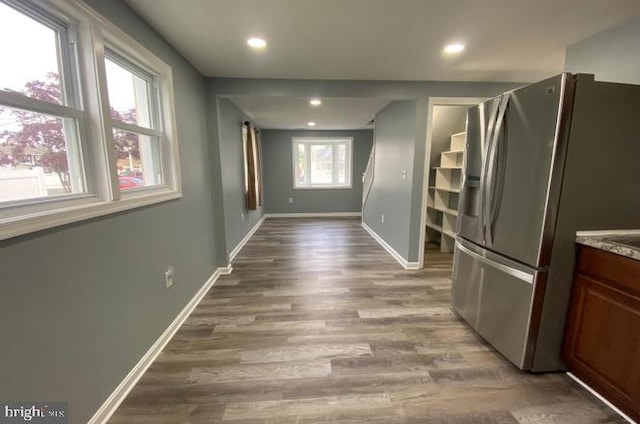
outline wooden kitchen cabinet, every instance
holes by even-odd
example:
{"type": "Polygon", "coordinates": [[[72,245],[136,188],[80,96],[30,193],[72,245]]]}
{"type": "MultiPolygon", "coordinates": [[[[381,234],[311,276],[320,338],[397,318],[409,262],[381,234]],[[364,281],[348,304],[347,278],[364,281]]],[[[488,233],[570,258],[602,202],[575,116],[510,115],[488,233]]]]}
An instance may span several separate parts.
{"type": "Polygon", "coordinates": [[[636,421],[640,421],[640,261],[591,247],[580,245],[577,268],[574,280],[573,291],[565,336],[564,355],[571,372],[636,421]]]}

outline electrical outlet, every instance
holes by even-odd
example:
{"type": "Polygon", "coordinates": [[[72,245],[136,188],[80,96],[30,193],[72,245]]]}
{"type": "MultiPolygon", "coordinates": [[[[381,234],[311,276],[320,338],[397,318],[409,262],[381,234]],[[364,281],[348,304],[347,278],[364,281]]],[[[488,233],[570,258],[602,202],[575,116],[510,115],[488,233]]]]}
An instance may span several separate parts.
{"type": "Polygon", "coordinates": [[[288,203],[291,203],[289,204],[293,203],[293,197],[289,197],[288,199],[288,203]]]}
{"type": "Polygon", "coordinates": [[[385,220],[385,216],[383,215],[381,215],[381,223],[384,224],[385,220]]]}
{"type": "Polygon", "coordinates": [[[164,274],[165,276],[165,286],[167,289],[171,287],[174,283],[175,269],[173,266],[169,266],[167,270],[164,274]]]}
{"type": "Polygon", "coordinates": [[[243,223],[245,219],[245,215],[242,211],[241,213],[241,220],[243,223]]]}

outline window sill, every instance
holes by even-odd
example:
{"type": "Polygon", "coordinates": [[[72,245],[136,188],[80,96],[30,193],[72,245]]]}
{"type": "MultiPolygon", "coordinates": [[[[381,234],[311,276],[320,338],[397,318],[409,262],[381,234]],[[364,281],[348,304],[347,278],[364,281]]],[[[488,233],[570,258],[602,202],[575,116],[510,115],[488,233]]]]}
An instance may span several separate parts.
{"type": "Polygon", "coordinates": [[[351,185],[347,186],[321,186],[315,185],[317,186],[299,187],[293,187],[294,190],[323,190],[328,189],[332,190],[337,189],[350,189],[354,188],[351,185]]]}
{"type": "Polygon", "coordinates": [[[146,193],[136,193],[135,197],[130,197],[115,201],[97,201],[82,205],[63,207],[42,212],[5,219],[0,221],[0,241],[23,235],[72,223],[146,206],[181,198],[182,194],[178,191],[165,188],[146,193]]]}

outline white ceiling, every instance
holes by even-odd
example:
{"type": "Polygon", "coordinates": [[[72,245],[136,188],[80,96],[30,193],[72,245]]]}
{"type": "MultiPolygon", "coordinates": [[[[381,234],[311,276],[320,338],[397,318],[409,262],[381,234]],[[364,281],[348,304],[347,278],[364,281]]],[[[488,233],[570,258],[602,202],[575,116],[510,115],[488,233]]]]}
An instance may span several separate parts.
{"type": "MultiPolygon", "coordinates": [[[[134,9],[176,48],[205,76],[230,77],[312,79],[484,81],[523,82],[538,80],[563,70],[565,49],[568,45],[639,15],[640,0],[179,0],[125,0],[134,9]],[[467,50],[455,58],[442,55],[442,47],[453,40],[467,43],[467,50]],[[246,44],[246,38],[257,35],[266,38],[268,45],[264,51],[252,51],[246,44]]],[[[268,118],[268,110],[254,110],[256,116],[265,116],[272,126],[275,118],[268,118]]],[[[262,104],[270,103],[260,98],[262,104]]]]}
{"type": "Polygon", "coordinates": [[[276,96],[234,96],[229,99],[246,113],[257,126],[264,129],[321,129],[325,130],[340,129],[372,129],[370,122],[378,111],[388,104],[391,100],[378,98],[323,98],[321,106],[311,106],[309,102],[310,98],[276,96]],[[316,126],[311,128],[307,125],[309,121],[315,122],[316,126]]]}

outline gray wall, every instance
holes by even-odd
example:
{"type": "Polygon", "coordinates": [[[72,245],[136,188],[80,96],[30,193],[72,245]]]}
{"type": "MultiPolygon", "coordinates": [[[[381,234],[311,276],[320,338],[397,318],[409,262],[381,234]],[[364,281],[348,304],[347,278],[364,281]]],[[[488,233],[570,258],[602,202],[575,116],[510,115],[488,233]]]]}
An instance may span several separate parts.
{"type": "Polygon", "coordinates": [[[324,131],[290,130],[263,130],[262,135],[263,163],[265,206],[267,213],[315,213],[338,212],[360,212],[362,208],[362,174],[365,170],[372,145],[373,131],[369,130],[324,131]],[[292,152],[292,137],[353,137],[352,174],[352,189],[313,189],[293,190],[292,152]],[[289,196],[293,198],[293,203],[288,203],[289,196]]]}
{"type": "Polygon", "coordinates": [[[216,264],[219,266],[224,266],[228,264],[230,250],[227,249],[225,229],[225,213],[224,208],[222,171],[221,140],[219,132],[219,99],[214,95],[207,95],[207,81],[205,78],[205,92],[206,100],[205,111],[208,141],[209,153],[208,159],[210,175],[210,190],[213,195],[213,205],[211,218],[216,232],[213,239],[214,248],[217,253],[216,258],[216,264]]]}
{"type": "Polygon", "coordinates": [[[213,272],[220,261],[212,241],[222,233],[213,224],[213,197],[220,198],[221,192],[211,190],[203,78],[121,1],[88,0],[90,5],[120,26],[173,67],[177,121],[184,195],[182,199],[87,221],[0,242],[0,332],[3,342],[0,351],[0,399],[32,401],[57,400],[70,402],[70,423],[83,423],[89,419],[213,272]],[[169,290],[164,289],[163,274],[168,264],[176,267],[175,285],[169,290]]]}
{"type": "MultiPolygon", "coordinates": [[[[224,213],[224,217],[226,240],[226,246],[229,253],[236,247],[262,217],[264,213],[263,206],[254,211],[247,210],[244,182],[244,167],[242,134],[241,125],[250,119],[228,99],[222,98],[218,100],[218,126],[220,146],[221,167],[224,213]]],[[[258,145],[260,147],[261,133],[258,133],[258,145]]]]}
{"type": "MultiPolygon", "coordinates": [[[[424,162],[426,142],[427,114],[428,98],[433,97],[491,97],[523,84],[519,83],[435,82],[314,80],[250,79],[220,78],[208,78],[207,83],[210,108],[215,108],[211,100],[218,96],[239,96],[244,95],[310,97],[375,97],[393,100],[406,100],[415,102],[415,112],[412,125],[414,142],[411,159],[412,165],[407,167],[408,173],[410,212],[405,218],[408,222],[409,231],[403,231],[401,236],[383,237],[396,250],[407,254],[406,260],[413,262],[417,261],[419,253],[420,224],[422,201],[422,187],[424,172],[424,162]]],[[[376,169],[392,175],[399,167],[389,161],[381,163],[381,157],[376,155],[376,169]]],[[[394,196],[389,189],[381,187],[383,197],[378,200],[380,205],[393,202],[394,196]]],[[[380,219],[378,213],[363,217],[364,222],[373,228],[380,219]]],[[[210,132],[213,147],[218,143],[216,132],[210,132]]],[[[380,181],[374,178],[374,190],[380,181]]]]}
{"type": "Polygon", "coordinates": [[[636,18],[617,27],[602,32],[569,46],[566,53],[565,70],[572,72],[590,73],[595,74],[596,80],[640,84],[640,18],[636,18]]]}
{"type": "Polygon", "coordinates": [[[414,152],[416,141],[416,125],[418,109],[418,101],[394,101],[377,114],[375,120],[375,148],[374,181],[363,212],[363,221],[402,256],[407,259],[409,255],[410,220],[412,204],[412,176],[414,172],[414,152]],[[406,171],[406,179],[402,179],[403,171],[406,171]],[[381,221],[384,214],[384,223],[381,221]]]}

